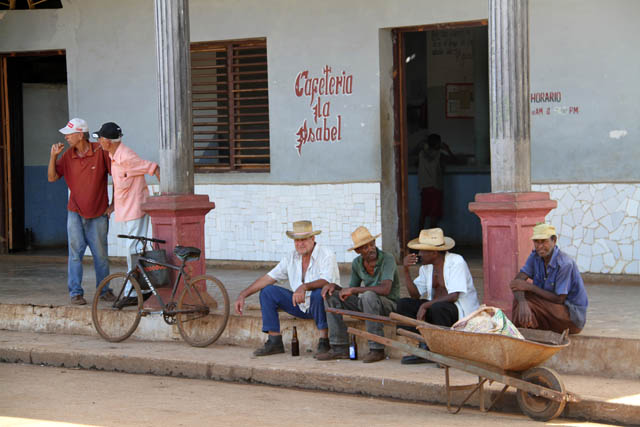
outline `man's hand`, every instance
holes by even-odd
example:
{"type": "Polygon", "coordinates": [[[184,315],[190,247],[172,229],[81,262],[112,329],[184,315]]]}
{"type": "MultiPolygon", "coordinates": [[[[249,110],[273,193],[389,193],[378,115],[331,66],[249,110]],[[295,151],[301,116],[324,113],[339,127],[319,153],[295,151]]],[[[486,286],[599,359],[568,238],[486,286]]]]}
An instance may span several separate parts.
{"type": "Polygon", "coordinates": [[[339,295],[339,297],[341,301],[345,301],[349,296],[354,295],[354,289],[356,288],[350,288],[345,288],[340,290],[339,295]]]}
{"type": "Polygon", "coordinates": [[[417,264],[417,255],[412,253],[406,255],[403,260],[403,266],[408,267],[417,264]]]}
{"type": "Polygon", "coordinates": [[[525,280],[517,279],[512,280],[509,285],[513,292],[520,291],[530,291],[532,284],[525,280]]]}
{"type": "Polygon", "coordinates": [[[513,313],[514,319],[514,323],[518,326],[528,328],[535,328],[536,326],[533,321],[533,315],[531,310],[526,300],[518,302],[517,310],[513,313]]]}
{"type": "Polygon", "coordinates": [[[321,292],[322,299],[326,299],[326,296],[329,295],[329,296],[333,295],[333,292],[338,289],[338,286],[334,283],[329,283],[325,285],[324,285],[321,292]]]}
{"type": "Polygon", "coordinates": [[[57,157],[64,149],[64,144],[62,143],[55,143],[57,144],[53,144],[51,148],[51,156],[53,157],[57,157]]]}
{"type": "Polygon", "coordinates": [[[245,303],[245,299],[243,296],[239,295],[234,304],[236,313],[242,315],[243,313],[243,308],[245,303]]]}
{"type": "Polygon", "coordinates": [[[107,215],[108,218],[113,212],[114,210],[114,206],[113,203],[108,206],[103,215],[107,215]]]}
{"type": "Polygon", "coordinates": [[[292,304],[295,306],[301,303],[304,303],[305,299],[305,295],[306,289],[303,283],[302,285],[298,287],[292,296],[292,304]]]}
{"type": "Polygon", "coordinates": [[[425,321],[426,315],[427,310],[431,307],[432,303],[430,301],[424,303],[420,306],[417,314],[416,319],[421,321],[425,321]]]}

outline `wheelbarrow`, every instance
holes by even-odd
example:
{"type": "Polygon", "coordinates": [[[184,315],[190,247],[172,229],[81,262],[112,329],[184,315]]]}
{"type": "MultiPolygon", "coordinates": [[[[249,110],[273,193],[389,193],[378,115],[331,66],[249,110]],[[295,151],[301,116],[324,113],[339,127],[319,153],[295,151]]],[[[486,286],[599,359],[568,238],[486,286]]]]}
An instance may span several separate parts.
{"type": "Polygon", "coordinates": [[[398,334],[416,341],[426,343],[429,351],[417,347],[350,327],[348,333],[427,359],[444,367],[448,410],[452,413],[458,413],[466,402],[477,392],[479,396],[480,408],[483,412],[489,411],[503,396],[509,386],[516,389],[517,402],[522,412],[534,420],[548,421],[560,415],[567,402],[579,402],[579,396],[567,391],[560,376],[554,370],[539,366],[556,353],[569,345],[568,331],[558,334],[554,332],[528,329],[518,329],[525,338],[524,340],[498,334],[466,332],[430,324],[393,313],[389,317],[373,315],[346,310],[328,308],[327,311],[369,321],[373,321],[396,325],[416,327],[420,334],[401,329],[396,330],[398,334]],[[478,376],[478,383],[466,385],[450,385],[449,368],[455,368],[478,376]],[[489,405],[485,404],[486,393],[484,386],[487,381],[505,384],[502,389],[489,405]],[[451,403],[453,391],[469,391],[457,409],[451,403]]]}

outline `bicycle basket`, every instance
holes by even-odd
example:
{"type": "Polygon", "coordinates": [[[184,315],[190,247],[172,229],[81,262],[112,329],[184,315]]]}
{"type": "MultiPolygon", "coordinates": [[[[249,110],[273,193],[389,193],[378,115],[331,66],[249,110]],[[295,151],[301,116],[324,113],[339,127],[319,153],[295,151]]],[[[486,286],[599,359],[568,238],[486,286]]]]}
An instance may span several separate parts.
{"type": "MultiPolygon", "coordinates": [[[[169,268],[167,267],[143,261],[141,261],[146,274],[156,288],[170,286],[169,268]]],[[[140,256],[164,263],[168,263],[166,252],[164,249],[145,251],[144,254],[132,254],[132,261],[133,265],[137,265],[138,260],[140,256]]],[[[141,287],[142,290],[148,290],[149,288],[145,280],[140,276],[139,272],[136,272],[136,278],[141,287]]]]}

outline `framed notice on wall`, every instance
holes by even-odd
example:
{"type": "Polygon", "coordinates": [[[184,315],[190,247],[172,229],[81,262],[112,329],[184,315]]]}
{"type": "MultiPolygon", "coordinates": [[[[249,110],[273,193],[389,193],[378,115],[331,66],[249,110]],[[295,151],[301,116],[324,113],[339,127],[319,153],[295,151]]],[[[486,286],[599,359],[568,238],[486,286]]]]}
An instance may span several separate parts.
{"type": "Polygon", "coordinates": [[[474,118],[473,83],[445,83],[446,99],[445,107],[446,109],[446,118],[474,118]]]}

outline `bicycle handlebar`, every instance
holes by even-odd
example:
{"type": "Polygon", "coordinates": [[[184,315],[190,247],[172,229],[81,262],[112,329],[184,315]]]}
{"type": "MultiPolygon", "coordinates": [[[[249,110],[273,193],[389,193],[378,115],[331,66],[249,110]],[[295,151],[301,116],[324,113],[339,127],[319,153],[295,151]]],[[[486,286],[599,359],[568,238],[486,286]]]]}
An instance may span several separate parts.
{"type": "Polygon", "coordinates": [[[116,236],[119,238],[125,238],[151,242],[158,243],[166,243],[166,241],[164,240],[139,236],[135,236],[119,234],[116,236]]]}

